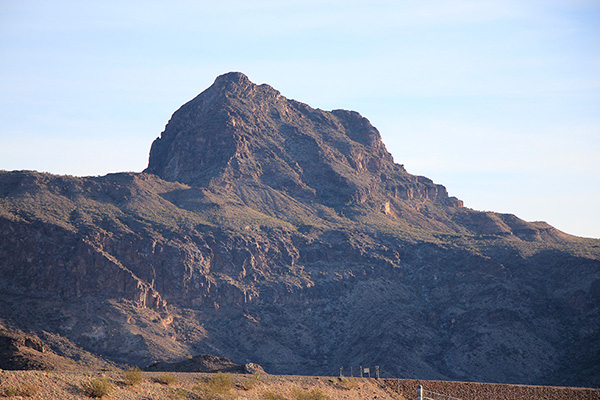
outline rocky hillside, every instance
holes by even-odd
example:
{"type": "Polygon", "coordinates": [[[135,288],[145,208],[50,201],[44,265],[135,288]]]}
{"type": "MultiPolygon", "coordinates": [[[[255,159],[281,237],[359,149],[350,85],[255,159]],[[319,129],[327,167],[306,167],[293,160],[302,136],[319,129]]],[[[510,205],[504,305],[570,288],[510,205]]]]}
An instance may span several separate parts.
{"type": "Polygon", "coordinates": [[[52,348],[59,354],[92,353],[113,361],[144,366],[156,361],[175,361],[201,353],[227,357],[240,364],[256,361],[269,373],[335,374],[342,366],[379,365],[385,376],[500,382],[600,386],[600,241],[569,236],[542,222],[528,223],[513,215],[470,210],[428,178],[411,175],[391,158],[374,126],[356,112],[338,110],[326,112],[286,98],[268,85],[255,85],[239,72],[219,76],[213,85],[175,112],[160,137],[152,144],[148,168],[143,172],[81,178],[22,171],[0,172],[0,318],[16,327],[54,337],[52,348]]]}
{"type": "Polygon", "coordinates": [[[28,370],[32,369],[37,370],[75,370],[78,366],[71,359],[59,356],[53,352],[35,335],[4,328],[0,328],[0,370],[28,370]]]}

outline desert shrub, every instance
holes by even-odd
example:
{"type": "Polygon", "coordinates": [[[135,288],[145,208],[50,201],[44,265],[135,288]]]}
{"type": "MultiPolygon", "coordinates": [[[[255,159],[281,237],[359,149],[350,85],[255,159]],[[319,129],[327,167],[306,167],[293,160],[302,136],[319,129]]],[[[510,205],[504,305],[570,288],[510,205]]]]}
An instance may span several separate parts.
{"type": "Polygon", "coordinates": [[[197,397],[192,393],[180,388],[176,388],[178,389],[170,389],[169,394],[168,392],[167,398],[170,400],[179,400],[196,399],[197,397]]]}
{"type": "Polygon", "coordinates": [[[143,377],[142,372],[138,367],[128,368],[124,373],[124,376],[125,384],[129,386],[133,386],[139,384],[143,381],[143,377]]]}
{"type": "Polygon", "coordinates": [[[257,382],[252,380],[253,379],[243,379],[243,380],[239,382],[236,386],[246,391],[247,391],[251,390],[255,388],[257,382]]]}
{"type": "Polygon", "coordinates": [[[209,379],[200,381],[199,384],[194,387],[193,390],[202,394],[203,398],[209,400],[228,400],[237,398],[237,394],[230,392],[234,386],[234,382],[231,375],[219,372],[209,379]]]}
{"type": "Polygon", "coordinates": [[[239,384],[239,385],[242,389],[247,391],[252,389],[256,387],[256,386],[260,381],[260,372],[259,374],[258,372],[254,374],[252,378],[246,378],[242,380],[239,384]]]}
{"type": "Polygon", "coordinates": [[[88,381],[83,383],[82,387],[85,394],[90,397],[99,398],[109,394],[112,391],[113,387],[112,383],[105,377],[100,378],[94,378],[88,381]]]}
{"type": "Polygon", "coordinates": [[[217,372],[217,374],[210,378],[207,385],[210,390],[217,393],[228,393],[233,387],[233,379],[230,374],[225,374],[221,372],[217,372]]]}
{"type": "Polygon", "coordinates": [[[169,373],[164,373],[153,379],[157,382],[166,385],[171,385],[176,383],[177,379],[173,374],[169,373]]]}
{"type": "Polygon", "coordinates": [[[18,394],[24,397],[31,397],[35,396],[38,392],[38,388],[32,384],[24,383],[21,387],[18,394]]]}
{"type": "Polygon", "coordinates": [[[326,400],[330,398],[317,389],[314,389],[310,391],[297,388],[292,388],[292,392],[294,400],[326,400]]]}
{"type": "Polygon", "coordinates": [[[6,397],[13,397],[18,396],[27,397],[31,397],[36,395],[38,391],[37,387],[29,383],[25,383],[19,387],[15,387],[11,386],[7,387],[3,390],[3,395],[6,397]]]}
{"type": "Polygon", "coordinates": [[[19,391],[18,388],[10,386],[4,389],[4,396],[7,397],[13,397],[19,395],[19,391]]]}
{"type": "Polygon", "coordinates": [[[286,400],[286,399],[283,395],[269,391],[266,391],[262,393],[262,398],[266,400],[286,400]]]}
{"type": "Polygon", "coordinates": [[[340,377],[339,380],[339,386],[343,389],[350,390],[358,386],[358,384],[356,380],[349,378],[344,377],[340,377]]]}

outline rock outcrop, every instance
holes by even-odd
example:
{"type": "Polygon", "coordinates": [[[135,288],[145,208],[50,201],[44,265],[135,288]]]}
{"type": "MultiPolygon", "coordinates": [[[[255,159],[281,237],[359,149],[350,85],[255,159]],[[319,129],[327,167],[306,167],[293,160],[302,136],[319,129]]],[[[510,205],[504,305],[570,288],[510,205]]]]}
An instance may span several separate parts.
{"type": "Polygon", "coordinates": [[[258,373],[264,376],[265,372],[260,365],[253,363],[248,363],[244,365],[237,364],[224,357],[219,357],[211,355],[203,354],[202,355],[190,356],[182,360],[174,362],[157,362],[145,368],[146,371],[165,371],[188,372],[195,372],[214,373],[218,372],[227,373],[250,374],[258,373]]]}
{"type": "Polygon", "coordinates": [[[53,337],[53,343],[68,342],[113,361],[144,366],[156,361],[172,362],[196,354],[213,354],[242,362],[257,362],[271,373],[336,374],[341,366],[379,365],[386,376],[564,385],[599,385],[600,241],[567,235],[544,223],[528,223],[512,215],[470,210],[431,180],[409,174],[387,151],[376,129],[359,113],[340,110],[326,112],[286,98],[268,85],[254,85],[244,74],[232,73],[219,77],[212,86],[176,111],[161,136],[153,143],[146,172],[79,178],[24,171],[0,172],[0,319],[20,328],[53,337]]]}
{"type": "Polygon", "coordinates": [[[78,367],[71,359],[62,357],[56,354],[44,345],[44,343],[35,334],[28,334],[15,329],[11,330],[0,327],[0,370],[72,370],[78,367]]]}

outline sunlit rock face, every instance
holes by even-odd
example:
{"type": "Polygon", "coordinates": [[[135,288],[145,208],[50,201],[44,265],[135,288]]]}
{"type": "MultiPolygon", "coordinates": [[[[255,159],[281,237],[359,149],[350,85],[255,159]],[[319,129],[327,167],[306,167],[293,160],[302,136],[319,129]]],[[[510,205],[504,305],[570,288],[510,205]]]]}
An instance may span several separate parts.
{"type": "Polygon", "coordinates": [[[147,172],[154,173],[167,180],[182,182],[195,186],[263,185],[286,194],[302,202],[317,202],[332,206],[344,205],[349,202],[362,203],[373,201],[384,204],[388,197],[398,199],[427,199],[450,205],[461,205],[460,200],[449,198],[443,186],[433,184],[429,179],[408,175],[403,167],[395,163],[383,144],[379,132],[366,119],[356,112],[343,110],[323,111],[284,97],[269,85],[254,85],[242,73],[228,73],[217,78],[212,86],[175,112],[161,136],[152,145],[147,172]]]}

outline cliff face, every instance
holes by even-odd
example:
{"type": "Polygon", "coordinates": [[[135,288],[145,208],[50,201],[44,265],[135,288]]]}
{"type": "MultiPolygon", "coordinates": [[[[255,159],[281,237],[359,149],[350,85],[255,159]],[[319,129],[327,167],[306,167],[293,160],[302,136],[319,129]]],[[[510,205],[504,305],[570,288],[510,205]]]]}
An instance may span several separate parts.
{"type": "Polygon", "coordinates": [[[411,175],[392,160],[375,128],[356,112],[338,110],[328,113],[285,98],[268,85],[254,85],[242,74],[232,73],[219,77],[212,86],[176,111],[161,136],[152,145],[148,169],[143,173],[110,174],[104,177],[75,178],[30,172],[0,172],[0,319],[20,328],[51,335],[57,353],[72,356],[75,347],[118,361],[143,365],[203,353],[228,357],[239,363],[257,362],[273,373],[334,374],[342,366],[379,365],[388,376],[575,385],[599,385],[600,241],[569,236],[543,223],[528,223],[512,215],[472,211],[428,179],[411,175]]]}
{"type": "Polygon", "coordinates": [[[381,140],[380,134],[366,119],[356,112],[341,110],[326,112],[286,98],[268,85],[254,85],[241,73],[230,73],[217,78],[212,86],[176,111],[162,135],[152,145],[147,172],[156,174],[164,179],[186,183],[194,186],[231,188],[241,185],[281,192],[303,203],[317,202],[326,206],[339,207],[351,202],[386,201],[390,199],[427,199],[450,205],[459,205],[460,201],[448,197],[445,188],[425,178],[412,176],[394,162],[381,140]]]}

